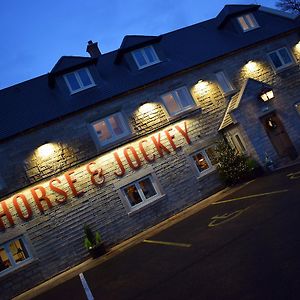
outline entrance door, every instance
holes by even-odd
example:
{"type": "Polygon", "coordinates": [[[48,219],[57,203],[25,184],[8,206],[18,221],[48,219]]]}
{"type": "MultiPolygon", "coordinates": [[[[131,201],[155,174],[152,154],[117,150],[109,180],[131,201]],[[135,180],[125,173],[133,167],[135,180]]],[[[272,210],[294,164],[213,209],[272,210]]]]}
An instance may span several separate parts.
{"type": "Polygon", "coordinates": [[[298,156],[297,152],[288,135],[281,121],[274,111],[273,113],[267,115],[262,118],[261,120],[263,124],[269,138],[272,144],[280,157],[284,157],[288,156],[290,159],[294,159],[298,156]]]}

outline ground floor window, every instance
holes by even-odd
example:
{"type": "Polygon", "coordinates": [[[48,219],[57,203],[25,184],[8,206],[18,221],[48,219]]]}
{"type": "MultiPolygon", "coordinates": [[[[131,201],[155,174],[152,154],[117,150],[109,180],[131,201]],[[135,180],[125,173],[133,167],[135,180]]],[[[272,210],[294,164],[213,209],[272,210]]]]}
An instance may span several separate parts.
{"type": "Polygon", "coordinates": [[[135,175],[130,182],[130,178],[126,179],[122,185],[120,186],[118,191],[122,201],[126,209],[129,214],[147,206],[148,205],[153,203],[160,199],[163,196],[162,189],[159,184],[158,180],[154,173],[147,174],[137,179],[135,175]]]}
{"type": "Polygon", "coordinates": [[[0,275],[5,272],[12,270],[18,267],[26,261],[30,259],[31,257],[27,246],[26,245],[25,239],[23,237],[19,237],[15,239],[2,244],[0,244],[0,275]]]}
{"type": "Polygon", "coordinates": [[[240,134],[236,131],[235,132],[231,132],[226,135],[226,138],[229,143],[232,147],[234,149],[239,153],[241,154],[245,154],[247,151],[245,145],[245,143],[243,139],[240,134]]]}
{"type": "Polygon", "coordinates": [[[196,167],[197,171],[200,176],[204,175],[214,170],[215,169],[214,165],[218,164],[217,163],[215,148],[216,147],[209,147],[196,152],[191,156],[196,167]]]}

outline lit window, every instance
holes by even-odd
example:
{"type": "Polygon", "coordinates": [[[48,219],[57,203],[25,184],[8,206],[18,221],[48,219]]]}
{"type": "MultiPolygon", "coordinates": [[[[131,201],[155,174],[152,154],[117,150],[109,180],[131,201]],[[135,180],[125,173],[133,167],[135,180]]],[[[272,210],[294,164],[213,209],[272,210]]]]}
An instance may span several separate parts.
{"type": "Polygon", "coordinates": [[[237,18],[239,23],[241,27],[244,32],[252,30],[259,27],[259,26],[254,17],[252,14],[246,14],[237,18]]]}
{"type": "Polygon", "coordinates": [[[294,64],[294,62],[287,48],[281,48],[268,54],[269,57],[275,70],[279,70],[294,64]]]}
{"type": "Polygon", "coordinates": [[[298,104],[295,104],[296,111],[297,111],[300,116],[300,103],[296,103],[298,104]]]}
{"type": "Polygon", "coordinates": [[[222,71],[218,71],[220,72],[215,73],[218,83],[220,87],[224,94],[227,94],[233,91],[234,89],[230,82],[227,78],[224,72],[222,71]]]}
{"type": "Polygon", "coordinates": [[[0,245],[0,275],[3,273],[9,272],[12,270],[17,268],[25,262],[31,259],[29,252],[27,248],[23,237],[19,237],[19,238],[12,240],[0,245]]]}
{"type": "Polygon", "coordinates": [[[71,94],[84,90],[91,87],[95,86],[95,83],[88,69],[87,68],[83,68],[70,73],[64,75],[64,77],[71,94]]]}
{"type": "Polygon", "coordinates": [[[201,176],[206,174],[214,170],[214,165],[217,164],[217,160],[215,151],[214,147],[210,147],[206,149],[204,149],[192,155],[192,158],[195,164],[197,171],[200,175],[201,176]]]}
{"type": "Polygon", "coordinates": [[[139,69],[141,69],[160,62],[160,61],[153,47],[152,46],[149,46],[135,50],[131,52],[136,63],[139,69]]]}
{"type": "Polygon", "coordinates": [[[189,109],[195,106],[195,103],[191,96],[186,87],[182,87],[167,93],[161,96],[168,111],[169,115],[173,116],[181,112],[189,109]]]}
{"type": "Polygon", "coordinates": [[[146,176],[132,182],[124,186],[120,190],[121,194],[121,198],[123,199],[126,209],[129,213],[140,209],[150,204],[155,202],[163,196],[156,177],[152,173],[146,176]]]}
{"type": "Polygon", "coordinates": [[[121,113],[119,112],[114,114],[113,114],[102,119],[94,122],[92,124],[93,129],[96,134],[97,138],[101,145],[106,145],[110,143],[114,142],[130,134],[130,132],[121,113]]]}

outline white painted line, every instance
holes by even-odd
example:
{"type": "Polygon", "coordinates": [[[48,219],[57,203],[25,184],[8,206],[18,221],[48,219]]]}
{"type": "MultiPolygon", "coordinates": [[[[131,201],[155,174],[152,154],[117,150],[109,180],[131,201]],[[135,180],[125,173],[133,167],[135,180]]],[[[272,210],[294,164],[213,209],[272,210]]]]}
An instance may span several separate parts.
{"type": "Polygon", "coordinates": [[[157,244],[169,246],[184,247],[186,248],[191,247],[191,244],[182,243],[170,242],[161,241],[149,240],[145,240],[143,241],[144,243],[157,244]]]}
{"type": "Polygon", "coordinates": [[[242,197],[235,198],[227,200],[221,201],[216,202],[211,204],[212,205],[216,205],[226,203],[242,200],[250,198],[252,198],[264,196],[275,194],[281,193],[288,192],[288,189],[284,189],[286,190],[282,190],[276,191],[263,193],[259,194],[255,194],[242,197]]]}
{"type": "Polygon", "coordinates": [[[94,300],[94,298],[91,291],[83,274],[84,273],[80,273],[79,276],[84,289],[88,300],[94,300]]]}

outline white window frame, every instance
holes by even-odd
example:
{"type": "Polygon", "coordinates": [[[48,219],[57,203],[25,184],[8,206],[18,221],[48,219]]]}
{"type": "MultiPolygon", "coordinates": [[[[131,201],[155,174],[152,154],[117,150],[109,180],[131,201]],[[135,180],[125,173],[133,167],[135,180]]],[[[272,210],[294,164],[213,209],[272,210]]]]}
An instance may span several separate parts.
{"type": "Polygon", "coordinates": [[[95,86],[95,83],[91,74],[88,68],[82,68],[78,70],[76,70],[74,71],[64,75],[64,79],[68,87],[71,94],[74,94],[81,91],[85,90],[94,86],[95,86]],[[79,84],[80,87],[78,89],[74,90],[72,88],[68,80],[67,75],[69,75],[70,74],[74,74],[78,84],[79,84]],[[89,78],[91,82],[91,84],[85,86],[82,81],[81,79],[78,71],[81,71],[79,70],[84,70],[86,71],[89,78]]]}
{"type": "Polygon", "coordinates": [[[243,31],[243,32],[247,32],[255,29],[260,27],[257,22],[253,14],[252,13],[248,13],[237,17],[238,22],[240,26],[243,31]],[[251,24],[252,22],[253,24],[253,25],[251,24]]]}
{"type": "Polygon", "coordinates": [[[160,96],[169,115],[171,116],[175,116],[191,109],[197,106],[191,94],[187,88],[186,86],[183,86],[176,89],[175,89],[163,94],[160,96]],[[165,101],[163,97],[170,94],[171,94],[176,102],[180,109],[180,110],[172,114],[170,113],[165,101]],[[184,90],[187,96],[190,100],[191,104],[185,107],[181,104],[181,101],[176,92],[181,89],[184,90]]]}
{"type": "Polygon", "coordinates": [[[149,66],[154,65],[160,62],[160,59],[159,59],[155,50],[153,46],[151,45],[149,46],[148,46],[134,50],[131,53],[138,68],[141,69],[145,68],[149,66]],[[146,64],[144,65],[140,65],[138,60],[134,54],[138,52],[140,52],[145,60],[146,62],[146,64]],[[152,50],[152,54],[154,58],[154,60],[152,63],[149,59],[145,51],[145,49],[150,49],[151,52],[152,50]]]}
{"type": "Polygon", "coordinates": [[[205,148],[198,150],[194,152],[190,155],[190,159],[195,170],[195,172],[198,178],[202,177],[216,170],[216,165],[217,164],[213,165],[206,152],[206,150],[211,148],[215,146],[213,145],[212,145],[205,148]],[[205,159],[208,165],[208,167],[206,170],[200,171],[194,158],[194,156],[199,155],[197,154],[202,154],[202,155],[205,159]]]}
{"type": "Polygon", "coordinates": [[[286,68],[294,65],[295,64],[295,60],[291,53],[287,47],[282,47],[268,53],[268,57],[272,67],[274,71],[279,71],[286,68]],[[287,53],[291,60],[291,62],[287,64],[285,64],[283,60],[279,51],[283,49],[285,49],[287,53]],[[270,56],[272,53],[276,53],[279,59],[282,64],[280,67],[275,67],[273,61],[270,56]]]}
{"type": "Polygon", "coordinates": [[[233,86],[226,75],[224,71],[219,71],[215,73],[215,74],[219,87],[224,95],[227,95],[231,93],[235,90],[233,86]],[[224,81],[225,85],[222,84],[222,80],[224,81]],[[226,84],[226,88],[225,86],[226,84]]]}
{"type": "Polygon", "coordinates": [[[228,132],[227,131],[226,138],[227,140],[233,149],[234,149],[240,154],[246,154],[247,152],[247,150],[245,142],[240,133],[236,130],[228,132]],[[238,136],[238,139],[235,137],[238,136]],[[242,147],[240,144],[241,141],[242,147]]]}
{"type": "Polygon", "coordinates": [[[3,248],[5,251],[12,266],[0,272],[0,277],[7,274],[8,273],[10,273],[14,271],[20,267],[26,264],[27,264],[33,260],[32,254],[29,248],[28,242],[26,240],[24,236],[18,236],[18,237],[11,239],[1,244],[0,243],[0,248],[3,248]],[[17,240],[22,240],[23,244],[28,255],[29,256],[25,259],[19,262],[16,262],[14,259],[9,247],[12,242],[16,241],[17,240]]]}
{"type": "Polygon", "coordinates": [[[125,120],[124,115],[120,112],[116,112],[105,117],[97,120],[91,123],[91,125],[97,145],[104,146],[111,144],[132,134],[131,133],[131,132],[128,125],[125,120]],[[100,141],[99,136],[96,131],[94,125],[103,121],[104,121],[111,135],[111,138],[104,141],[100,141]],[[115,115],[116,115],[118,116],[122,126],[122,128],[124,132],[122,134],[118,135],[115,134],[111,125],[108,118],[115,115]]]}
{"type": "Polygon", "coordinates": [[[115,189],[116,189],[121,200],[125,208],[128,215],[134,214],[150,206],[163,199],[167,195],[165,195],[157,177],[152,167],[148,167],[144,169],[139,171],[138,171],[132,175],[124,178],[120,181],[114,184],[115,189]],[[124,190],[127,186],[135,184],[146,178],[150,178],[152,184],[157,194],[147,199],[145,197],[141,197],[142,199],[143,201],[131,207],[130,201],[128,199],[124,190]]]}

